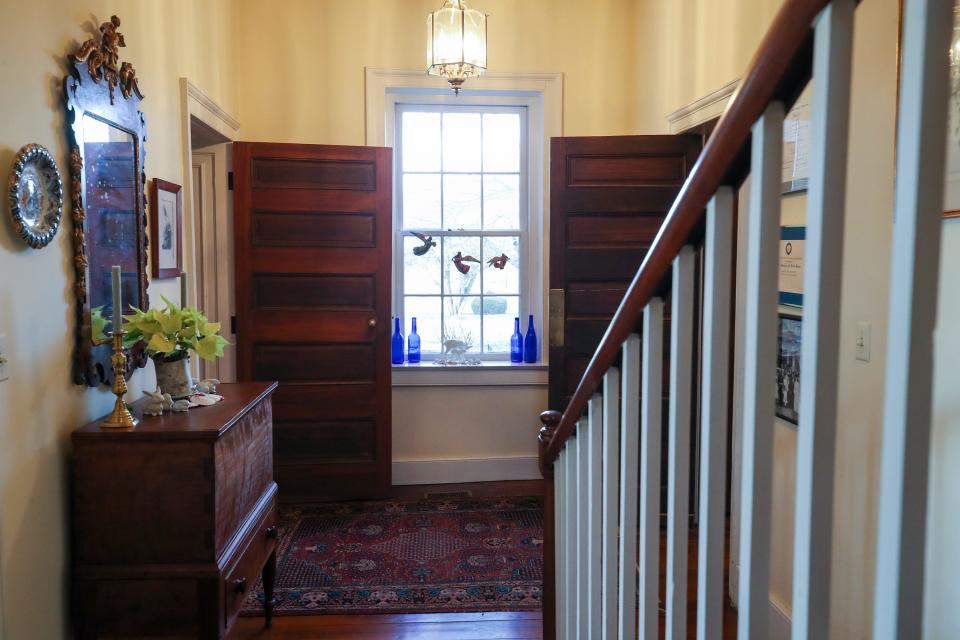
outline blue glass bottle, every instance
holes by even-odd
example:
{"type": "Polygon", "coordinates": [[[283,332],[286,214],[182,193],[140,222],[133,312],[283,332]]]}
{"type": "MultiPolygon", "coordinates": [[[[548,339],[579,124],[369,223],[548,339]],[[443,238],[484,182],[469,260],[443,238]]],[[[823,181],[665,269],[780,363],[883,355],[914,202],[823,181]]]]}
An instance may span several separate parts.
{"type": "Polygon", "coordinates": [[[516,363],[523,362],[523,336],[520,331],[519,317],[515,317],[515,329],[510,341],[510,348],[511,362],[516,363]]]}
{"type": "Polygon", "coordinates": [[[534,327],[534,317],[531,313],[529,317],[528,327],[524,341],[523,356],[523,361],[526,363],[533,363],[537,362],[538,351],[537,336],[534,327]]]}
{"type": "Polygon", "coordinates": [[[419,363],[421,359],[420,338],[417,332],[417,321],[416,317],[412,317],[412,328],[407,340],[408,348],[408,363],[419,363]]]}
{"type": "Polygon", "coordinates": [[[392,339],[392,356],[391,358],[392,364],[403,364],[404,360],[404,338],[401,330],[400,317],[395,317],[395,330],[392,339]]]}

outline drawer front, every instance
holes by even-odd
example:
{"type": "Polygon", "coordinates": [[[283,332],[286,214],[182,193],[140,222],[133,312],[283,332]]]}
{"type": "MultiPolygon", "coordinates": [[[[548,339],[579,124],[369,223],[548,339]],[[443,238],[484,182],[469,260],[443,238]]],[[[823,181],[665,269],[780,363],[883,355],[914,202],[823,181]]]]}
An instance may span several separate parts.
{"type": "Polygon", "coordinates": [[[215,544],[218,557],[224,551],[226,546],[250,515],[257,502],[273,482],[273,425],[271,400],[267,398],[252,408],[217,441],[215,448],[216,482],[216,521],[215,544]]]}
{"type": "Polygon", "coordinates": [[[276,498],[274,497],[266,511],[251,531],[247,538],[240,546],[242,550],[224,578],[225,627],[229,628],[242,608],[244,602],[256,583],[267,560],[276,547],[277,523],[277,513],[276,498]]]}

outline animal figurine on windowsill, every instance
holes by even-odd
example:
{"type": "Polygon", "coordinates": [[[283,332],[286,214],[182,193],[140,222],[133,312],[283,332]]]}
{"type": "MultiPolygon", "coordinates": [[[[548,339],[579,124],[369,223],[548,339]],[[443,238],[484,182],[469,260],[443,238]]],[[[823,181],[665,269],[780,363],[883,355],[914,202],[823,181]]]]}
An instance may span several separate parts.
{"type": "Polygon", "coordinates": [[[170,395],[163,393],[159,390],[153,392],[147,391],[143,392],[147,399],[143,406],[143,412],[145,416],[160,416],[166,410],[170,410],[174,404],[170,395]]]}
{"type": "Polygon", "coordinates": [[[221,381],[217,379],[204,379],[196,384],[196,390],[201,393],[206,394],[216,394],[216,385],[221,384],[221,381]]]}

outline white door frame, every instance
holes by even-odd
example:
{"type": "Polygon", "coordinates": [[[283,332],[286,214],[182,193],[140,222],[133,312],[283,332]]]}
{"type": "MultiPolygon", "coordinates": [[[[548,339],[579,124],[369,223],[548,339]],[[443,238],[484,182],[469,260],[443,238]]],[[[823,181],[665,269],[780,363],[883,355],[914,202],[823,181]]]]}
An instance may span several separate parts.
{"type": "MultiPolygon", "coordinates": [[[[234,312],[233,279],[233,218],[232,193],[228,189],[228,173],[232,165],[229,144],[218,144],[195,154],[192,145],[191,120],[196,119],[220,135],[226,143],[233,142],[238,138],[240,123],[187,78],[180,79],[181,107],[182,164],[184,178],[185,266],[188,282],[188,303],[200,306],[211,320],[221,322],[221,334],[234,343],[230,320],[234,312]],[[212,188],[208,193],[203,188],[206,184],[194,185],[194,165],[198,166],[202,180],[205,176],[212,188]],[[195,207],[198,194],[203,197],[213,215],[204,215],[207,206],[195,207]],[[203,300],[197,300],[199,277],[203,278],[204,289],[203,300]]],[[[235,381],[235,353],[228,347],[225,357],[214,363],[204,363],[203,373],[204,377],[215,377],[225,382],[235,381]]]]}

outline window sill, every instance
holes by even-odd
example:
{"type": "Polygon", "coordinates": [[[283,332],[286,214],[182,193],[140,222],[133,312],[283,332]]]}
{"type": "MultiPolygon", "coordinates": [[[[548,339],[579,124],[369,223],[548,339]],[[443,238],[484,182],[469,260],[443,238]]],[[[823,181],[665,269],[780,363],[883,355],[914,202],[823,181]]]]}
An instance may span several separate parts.
{"type": "Polygon", "coordinates": [[[519,386],[546,387],[548,379],[548,369],[546,363],[514,363],[499,361],[488,361],[479,365],[463,366],[440,366],[427,362],[412,364],[392,365],[392,387],[515,387],[519,386]]]}

